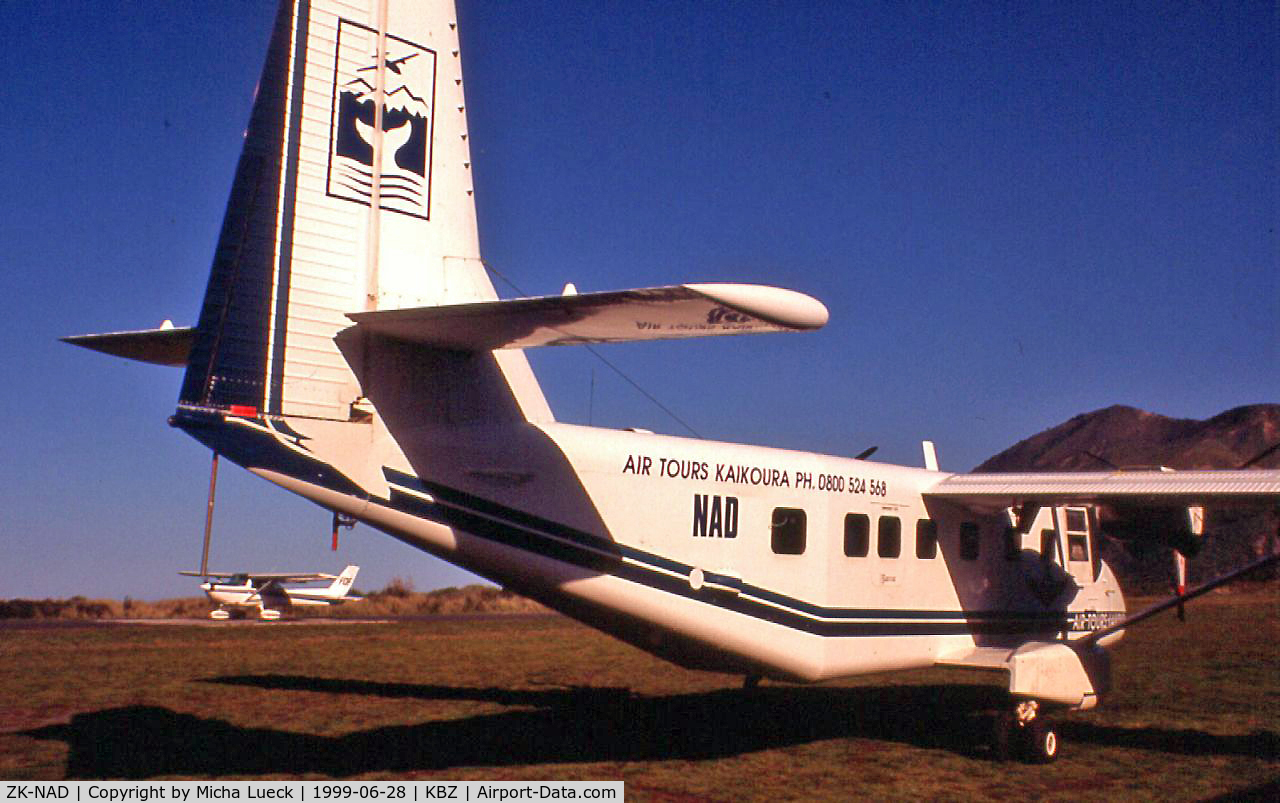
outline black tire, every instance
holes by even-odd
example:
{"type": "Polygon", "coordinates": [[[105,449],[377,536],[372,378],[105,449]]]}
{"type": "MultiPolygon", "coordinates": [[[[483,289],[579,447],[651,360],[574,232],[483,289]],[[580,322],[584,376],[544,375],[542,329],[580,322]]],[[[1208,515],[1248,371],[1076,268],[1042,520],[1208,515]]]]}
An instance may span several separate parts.
{"type": "Polygon", "coordinates": [[[1020,730],[1017,725],[1015,715],[1011,710],[997,712],[992,720],[991,741],[992,758],[996,761],[1004,762],[1013,758],[1015,739],[1019,734],[1020,730]]]}
{"type": "Polygon", "coordinates": [[[1044,719],[1037,717],[1022,728],[1022,744],[1024,757],[1028,762],[1038,764],[1049,764],[1057,759],[1061,745],[1056,727],[1044,719]]]}

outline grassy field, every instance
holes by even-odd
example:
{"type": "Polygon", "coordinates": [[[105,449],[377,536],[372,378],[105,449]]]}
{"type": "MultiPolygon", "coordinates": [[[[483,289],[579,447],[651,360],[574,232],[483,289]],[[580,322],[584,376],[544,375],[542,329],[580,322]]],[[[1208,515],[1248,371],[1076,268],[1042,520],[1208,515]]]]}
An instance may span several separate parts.
{"type": "Polygon", "coordinates": [[[900,798],[1203,799],[1234,792],[1275,800],[1280,790],[1280,596],[1271,591],[1208,598],[1192,608],[1185,626],[1168,614],[1131,633],[1115,653],[1116,690],[1099,710],[1063,719],[1063,758],[1047,767],[995,762],[988,755],[977,712],[1000,697],[995,676],[942,670],[862,678],[813,688],[772,684],[744,693],[737,677],[680,670],[572,622],[552,616],[455,617],[390,623],[180,625],[53,623],[0,628],[0,777],[7,779],[275,777],[282,778],[623,779],[630,800],[703,800],[900,798]]]}

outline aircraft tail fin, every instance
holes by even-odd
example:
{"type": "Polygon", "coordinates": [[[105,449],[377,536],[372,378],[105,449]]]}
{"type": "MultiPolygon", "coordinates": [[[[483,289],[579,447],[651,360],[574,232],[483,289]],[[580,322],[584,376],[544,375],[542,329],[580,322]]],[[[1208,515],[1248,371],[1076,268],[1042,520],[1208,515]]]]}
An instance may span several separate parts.
{"type": "MultiPolygon", "coordinates": [[[[333,338],[350,324],[346,313],[493,300],[497,297],[479,253],[456,17],[451,0],[388,0],[359,7],[336,0],[283,0],[278,12],[189,353],[178,404],[187,408],[348,421],[363,390],[333,338]]],[[[500,360],[507,382],[538,412],[546,403],[518,351],[500,360]]]]}
{"type": "Polygon", "coordinates": [[[334,599],[340,599],[346,597],[353,586],[354,580],[360,568],[355,565],[349,565],[343,571],[326,590],[324,593],[327,597],[334,599]]]}

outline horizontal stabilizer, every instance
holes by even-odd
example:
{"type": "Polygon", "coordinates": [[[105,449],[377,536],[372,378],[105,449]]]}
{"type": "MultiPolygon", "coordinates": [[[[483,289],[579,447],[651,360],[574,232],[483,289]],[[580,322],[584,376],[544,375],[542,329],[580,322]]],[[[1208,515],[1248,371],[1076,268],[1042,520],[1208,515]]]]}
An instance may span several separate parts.
{"type": "Polygon", "coordinates": [[[60,338],[65,342],[111,355],[159,365],[174,366],[186,366],[195,334],[195,329],[191,327],[176,327],[170,326],[155,329],[72,336],[60,338]]]}
{"type": "Polygon", "coordinates": [[[770,332],[811,330],[824,326],[829,316],[824,304],[800,292],[766,286],[737,284],[689,284],[654,288],[493,301],[347,314],[361,329],[410,342],[463,351],[482,351],[555,345],[617,342],[770,332]]]}

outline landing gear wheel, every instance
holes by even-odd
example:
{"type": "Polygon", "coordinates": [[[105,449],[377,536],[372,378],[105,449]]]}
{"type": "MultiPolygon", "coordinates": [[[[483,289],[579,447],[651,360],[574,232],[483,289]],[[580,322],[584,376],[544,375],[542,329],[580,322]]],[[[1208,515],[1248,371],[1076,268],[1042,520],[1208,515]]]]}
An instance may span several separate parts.
{"type": "Polygon", "coordinates": [[[1058,755],[1060,745],[1056,727],[1040,716],[1024,724],[1021,730],[1021,744],[1023,756],[1029,763],[1046,764],[1055,761],[1058,755]]]}
{"type": "Polygon", "coordinates": [[[1040,702],[1030,699],[1022,699],[1012,706],[997,712],[992,722],[991,739],[991,757],[997,761],[1005,761],[1014,758],[1030,763],[1047,764],[1056,760],[1061,744],[1056,727],[1042,715],[1040,702]]]}
{"type": "Polygon", "coordinates": [[[995,714],[992,724],[991,742],[992,756],[996,761],[1004,762],[1012,757],[1015,744],[1015,738],[1021,734],[1021,730],[1012,711],[1001,711],[995,714]]]}

